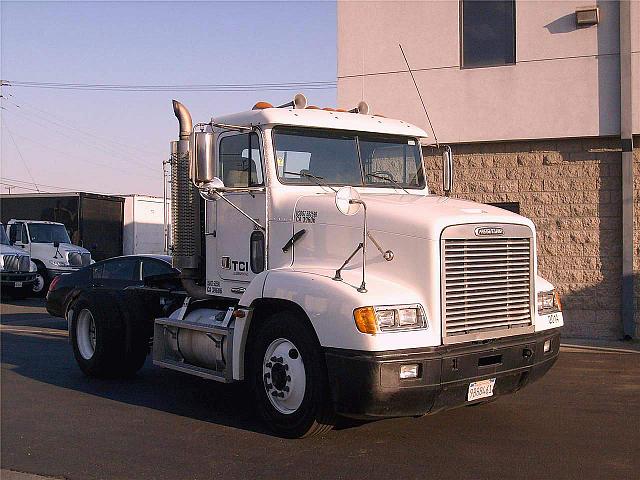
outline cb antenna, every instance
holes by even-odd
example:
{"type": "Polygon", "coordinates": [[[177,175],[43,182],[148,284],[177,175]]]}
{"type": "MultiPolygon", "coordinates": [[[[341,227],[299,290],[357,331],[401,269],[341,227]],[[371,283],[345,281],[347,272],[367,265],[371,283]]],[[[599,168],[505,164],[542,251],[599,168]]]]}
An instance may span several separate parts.
{"type": "Polygon", "coordinates": [[[436,143],[436,147],[439,148],[439,143],[437,139],[436,133],[431,122],[429,115],[422,96],[417,84],[415,78],[408,61],[405,53],[401,44],[399,44],[400,49],[416,89],[423,107],[425,113],[431,130],[432,130],[433,135],[436,143]]]}

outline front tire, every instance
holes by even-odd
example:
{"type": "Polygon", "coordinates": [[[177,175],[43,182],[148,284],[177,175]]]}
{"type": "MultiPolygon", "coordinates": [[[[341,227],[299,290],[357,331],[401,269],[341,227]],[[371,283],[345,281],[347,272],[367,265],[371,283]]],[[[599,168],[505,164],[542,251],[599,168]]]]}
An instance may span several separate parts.
{"type": "Polygon", "coordinates": [[[35,281],[32,287],[32,293],[37,297],[43,297],[47,293],[49,285],[48,275],[45,267],[38,264],[37,272],[35,281]]]}
{"type": "Polygon", "coordinates": [[[305,323],[292,312],[282,312],[273,315],[267,319],[255,336],[252,348],[251,370],[252,386],[260,415],[269,428],[277,434],[287,438],[298,438],[320,434],[334,428],[335,418],[330,402],[328,382],[324,359],[317,340],[305,323]]]}

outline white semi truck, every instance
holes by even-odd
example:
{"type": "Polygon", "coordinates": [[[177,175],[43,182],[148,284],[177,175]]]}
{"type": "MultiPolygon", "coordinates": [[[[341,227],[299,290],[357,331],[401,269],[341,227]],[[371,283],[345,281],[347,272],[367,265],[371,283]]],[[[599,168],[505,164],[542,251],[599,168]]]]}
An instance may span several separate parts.
{"type": "MultiPolygon", "coordinates": [[[[426,144],[427,132],[406,122],[369,114],[364,101],[353,111],[312,108],[300,94],[290,103],[277,108],[260,101],[251,111],[220,117],[194,126],[187,108],[174,100],[174,111],[180,123],[180,139],[172,143],[172,196],[173,263],[181,272],[179,292],[167,290],[161,300],[163,315],[141,320],[153,307],[139,300],[122,303],[118,313],[87,297],[72,305],[67,313],[75,356],[87,375],[131,374],[141,366],[153,332],[153,364],[221,382],[248,381],[261,415],[269,427],[286,438],[321,433],[332,427],[336,415],[363,418],[418,416],[454,407],[481,403],[515,391],[545,374],[557,359],[562,318],[559,298],[552,285],[536,274],[536,233],[532,221],[501,209],[449,197],[453,179],[451,149],[444,149],[445,196],[432,195],[425,177],[421,145],[426,144]]],[[[158,293],[158,287],[148,286],[141,290],[158,293]]]]}
{"type": "Polygon", "coordinates": [[[64,224],[56,222],[18,219],[12,219],[7,222],[7,231],[11,245],[29,254],[37,268],[35,279],[32,283],[32,293],[39,296],[45,295],[50,283],[57,275],[74,272],[91,263],[91,255],[89,251],[82,247],[72,244],[64,224]]]}

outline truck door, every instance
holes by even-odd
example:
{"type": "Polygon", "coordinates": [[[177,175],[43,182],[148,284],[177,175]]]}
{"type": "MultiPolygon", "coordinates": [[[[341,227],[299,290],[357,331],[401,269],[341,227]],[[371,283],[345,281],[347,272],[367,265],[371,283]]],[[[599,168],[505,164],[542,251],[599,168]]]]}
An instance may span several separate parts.
{"type": "MultiPolygon", "coordinates": [[[[260,140],[258,134],[253,133],[232,133],[221,135],[218,147],[218,172],[226,187],[237,190],[224,193],[225,197],[236,205],[261,225],[266,226],[266,201],[260,140]]],[[[265,235],[256,225],[220,198],[216,203],[216,214],[217,262],[220,279],[250,282],[256,274],[264,269],[265,235]]]]}

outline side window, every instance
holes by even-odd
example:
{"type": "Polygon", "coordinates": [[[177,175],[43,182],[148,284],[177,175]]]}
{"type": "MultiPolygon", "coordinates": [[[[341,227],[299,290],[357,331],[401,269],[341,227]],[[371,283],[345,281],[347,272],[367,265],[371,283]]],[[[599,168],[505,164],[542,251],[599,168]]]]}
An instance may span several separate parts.
{"type": "Polygon", "coordinates": [[[461,23],[462,67],[467,68],[515,64],[515,0],[485,1],[463,0],[461,4],[461,23]]]}
{"type": "Polygon", "coordinates": [[[103,278],[103,274],[104,264],[99,264],[101,265],[95,266],[92,269],[92,278],[95,279],[99,279],[103,278]]]}
{"type": "Polygon", "coordinates": [[[172,268],[167,264],[163,262],[149,259],[142,260],[142,269],[143,279],[151,276],[158,275],[169,274],[173,272],[172,268]]]}
{"type": "Polygon", "coordinates": [[[25,225],[21,223],[10,224],[9,236],[11,242],[15,242],[28,243],[28,237],[25,225]]]}
{"type": "Polygon", "coordinates": [[[260,151],[258,135],[254,133],[223,137],[220,143],[219,156],[220,177],[227,187],[236,188],[259,186],[264,184],[263,177],[262,162],[260,151]]]}
{"type": "Polygon", "coordinates": [[[140,280],[140,276],[139,261],[136,259],[125,259],[121,260],[115,260],[108,262],[103,265],[103,272],[102,277],[103,279],[118,280],[128,280],[133,281],[140,280]]]}

